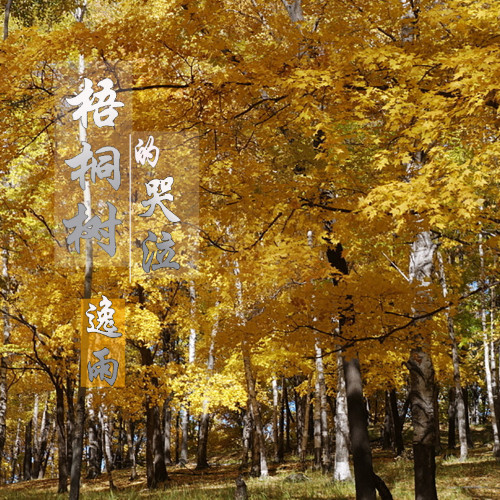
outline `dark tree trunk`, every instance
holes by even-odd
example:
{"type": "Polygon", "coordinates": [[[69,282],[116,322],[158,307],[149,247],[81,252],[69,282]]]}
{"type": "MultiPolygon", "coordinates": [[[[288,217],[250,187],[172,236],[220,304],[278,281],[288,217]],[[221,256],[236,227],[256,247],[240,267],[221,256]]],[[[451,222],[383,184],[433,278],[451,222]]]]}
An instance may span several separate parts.
{"type": "Polygon", "coordinates": [[[435,428],[434,405],[434,371],[430,356],[421,349],[413,349],[408,364],[410,375],[411,390],[410,394],[413,426],[414,430],[413,441],[414,462],[415,500],[437,500],[437,495],[435,479],[436,470],[435,459],[435,428]]]}
{"type": "Polygon", "coordinates": [[[464,403],[465,413],[466,436],[467,441],[467,445],[469,448],[473,448],[473,443],[470,426],[469,409],[469,405],[468,392],[467,388],[463,388],[462,391],[464,403]]]}
{"type": "Polygon", "coordinates": [[[400,417],[398,410],[396,389],[392,389],[389,394],[390,403],[393,422],[394,428],[394,445],[396,456],[400,456],[404,450],[404,443],[402,431],[403,429],[403,425],[407,410],[409,401],[405,402],[405,407],[404,407],[402,416],[400,417]]]}
{"type": "Polygon", "coordinates": [[[87,479],[95,479],[101,474],[102,452],[102,438],[99,420],[96,418],[93,410],[89,410],[88,429],[89,454],[88,459],[88,466],[87,479]]]}
{"type": "Polygon", "coordinates": [[[353,358],[347,362],[344,358],[344,368],[346,387],[351,446],[352,450],[354,467],[356,491],[356,500],[376,500],[376,495],[375,478],[372,465],[372,457],[367,426],[367,419],[368,417],[362,391],[362,382],[358,358],[353,358]]]}
{"type": "Polygon", "coordinates": [[[449,390],[449,395],[448,418],[448,449],[451,450],[455,449],[456,445],[456,413],[455,388],[451,387],[449,390]]]}
{"type": "Polygon", "coordinates": [[[172,416],[172,412],[169,399],[164,402],[163,410],[164,414],[164,424],[163,428],[164,440],[164,447],[165,465],[172,465],[171,446],[172,442],[171,440],[172,416]]]}
{"type": "Polygon", "coordinates": [[[48,399],[47,397],[40,425],[39,439],[36,448],[36,452],[34,457],[33,466],[33,478],[38,479],[43,478],[43,463],[47,453],[50,429],[50,420],[48,412],[48,399]]]}
{"type": "Polygon", "coordinates": [[[58,493],[63,493],[67,492],[68,475],[67,450],[65,427],[64,395],[64,389],[60,386],[56,386],[56,421],[58,436],[58,493]]]}
{"type": "Polygon", "coordinates": [[[434,386],[433,405],[435,424],[435,453],[440,454],[442,450],[440,434],[439,410],[439,400],[438,402],[439,394],[439,385],[435,383],[434,386]]]}
{"type": "Polygon", "coordinates": [[[33,421],[31,418],[26,425],[25,432],[24,450],[23,473],[23,480],[28,481],[32,479],[32,433],[33,421]]]}
{"type": "Polygon", "coordinates": [[[148,488],[153,489],[157,487],[168,479],[164,457],[164,444],[162,439],[160,423],[160,413],[158,405],[152,404],[148,401],[146,412],[146,425],[147,437],[146,446],[147,468],[147,484],[148,488]]]}
{"type": "Polygon", "coordinates": [[[284,461],[285,443],[284,444],[285,424],[285,397],[284,393],[285,389],[285,380],[283,377],[282,382],[282,393],[280,409],[279,417],[278,442],[278,462],[281,463],[284,461]]]}
{"type": "Polygon", "coordinates": [[[210,416],[207,412],[203,412],[200,418],[198,438],[197,459],[197,469],[203,469],[208,468],[207,453],[207,449],[208,439],[210,420],[210,416]]]}
{"type": "Polygon", "coordinates": [[[250,402],[247,400],[247,406],[243,416],[242,441],[242,457],[241,468],[243,469],[248,466],[248,460],[249,452],[252,446],[252,423],[250,402]]]}
{"type": "Polygon", "coordinates": [[[131,470],[130,480],[133,481],[137,478],[136,463],[136,455],[134,443],[134,424],[132,420],[129,420],[126,428],[127,436],[128,457],[131,470]]]}

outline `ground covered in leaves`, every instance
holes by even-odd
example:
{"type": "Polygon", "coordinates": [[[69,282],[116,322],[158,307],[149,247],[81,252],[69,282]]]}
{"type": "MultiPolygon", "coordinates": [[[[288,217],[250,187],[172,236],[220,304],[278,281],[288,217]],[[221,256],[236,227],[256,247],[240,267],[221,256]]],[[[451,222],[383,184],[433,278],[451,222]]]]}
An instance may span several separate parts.
{"type": "MultiPolygon", "coordinates": [[[[81,498],[86,499],[97,499],[106,498],[131,500],[144,498],[174,500],[234,500],[235,480],[239,474],[238,463],[225,465],[218,464],[202,472],[194,470],[190,467],[169,467],[170,480],[160,490],[151,492],[146,489],[145,471],[139,467],[140,477],[135,481],[129,481],[130,470],[113,471],[113,479],[116,489],[110,493],[107,475],[95,480],[84,480],[81,498]]],[[[449,500],[472,499],[500,499],[500,463],[494,460],[487,446],[470,450],[470,458],[462,464],[455,456],[437,458],[438,493],[440,499],[449,500]]],[[[300,471],[300,464],[296,461],[288,461],[282,465],[270,467],[271,473],[267,481],[245,477],[248,488],[250,500],[270,500],[279,499],[298,500],[321,499],[355,499],[353,483],[340,484],[332,482],[330,477],[309,469],[305,471],[306,480],[299,482],[291,482],[286,478],[300,471]]],[[[375,450],[374,455],[375,470],[387,483],[395,499],[400,500],[413,499],[413,486],[412,461],[408,458],[394,458],[390,452],[375,450]]],[[[10,485],[0,488],[0,499],[33,500],[65,498],[67,495],[57,495],[57,479],[46,479],[10,485]]]]}

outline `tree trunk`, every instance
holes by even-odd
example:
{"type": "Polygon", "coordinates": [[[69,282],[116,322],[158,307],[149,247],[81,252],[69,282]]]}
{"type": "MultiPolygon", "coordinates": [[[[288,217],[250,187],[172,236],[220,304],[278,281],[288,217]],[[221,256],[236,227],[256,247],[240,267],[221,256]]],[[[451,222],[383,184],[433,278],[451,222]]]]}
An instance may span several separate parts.
{"type": "Polygon", "coordinates": [[[319,385],[316,379],[313,409],[314,437],[314,457],[313,468],[318,471],[321,467],[321,456],[322,452],[321,441],[321,412],[319,392],[319,385]]]}
{"type": "Polygon", "coordinates": [[[361,376],[358,358],[353,358],[348,361],[344,359],[344,369],[346,388],[348,412],[348,417],[355,475],[356,495],[356,500],[376,500],[376,496],[375,479],[372,464],[372,457],[367,426],[367,417],[366,406],[363,397],[361,376]]]}
{"type": "MultiPolygon", "coordinates": [[[[460,460],[463,461],[467,459],[468,452],[467,441],[465,415],[465,408],[461,384],[460,363],[453,318],[448,310],[447,315],[447,320],[448,334],[450,338],[452,346],[452,360],[454,388],[455,410],[458,424],[458,428],[460,447],[460,460]]],[[[437,252],[437,256],[439,267],[439,272],[443,296],[445,299],[448,295],[448,291],[444,264],[441,252],[437,252]]],[[[453,449],[455,441],[455,434],[453,429],[453,449]]]]}
{"type": "Polygon", "coordinates": [[[172,465],[171,447],[172,443],[172,437],[171,433],[172,423],[172,411],[170,405],[170,399],[166,399],[163,406],[164,422],[163,430],[164,442],[164,447],[165,465],[172,465]]]}
{"type": "Polygon", "coordinates": [[[5,5],[4,18],[3,40],[6,40],[8,37],[9,27],[10,13],[12,2],[12,0],[7,0],[5,5]]]}
{"type": "Polygon", "coordinates": [[[23,471],[23,480],[28,481],[32,479],[32,435],[33,421],[31,418],[26,425],[25,430],[24,450],[23,471]]]}
{"type": "Polygon", "coordinates": [[[284,437],[285,431],[285,379],[286,378],[282,377],[282,393],[280,409],[279,418],[279,426],[278,457],[278,463],[282,463],[284,461],[285,445],[284,437]]]}
{"type": "Polygon", "coordinates": [[[449,402],[448,409],[448,445],[447,443],[448,450],[454,450],[456,446],[456,401],[455,394],[456,392],[455,387],[450,387],[448,395],[449,402]]]}
{"type": "Polygon", "coordinates": [[[248,457],[250,449],[252,445],[252,423],[250,402],[248,399],[246,409],[243,416],[242,441],[242,457],[241,468],[243,469],[248,466],[248,457]]]}
{"type": "MultiPolygon", "coordinates": [[[[488,337],[488,333],[486,315],[486,310],[484,294],[482,296],[481,318],[483,337],[484,362],[487,398],[490,412],[493,435],[493,456],[500,459],[500,436],[496,411],[492,377],[490,351],[490,340],[488,337]]],[[[484,252],[480,234],[479,253],[481,266],[482,280],[483,284],[486,280],[484,273],[484,252]]]]}
{"type": "Polygon", "coordinates": [[[414,433],[413,438],[415,494],[415,500],[437,500],[437,494],[435,480],[435,445],[434,390],[434,369],[429,355],[421,349],[414,349],[407,364],[410,371],[410,381],[411,391],[410,395],[414,433]]]}
{"type": "Polygon", "coordinates": [[[17,466],[18,458],[21,446],[21,438],[20,434],[21,426],[21,420],[22,419],[18,418],[17,425],[16,436],[12,447],[11,460],[11,483],[15,482],[17,475],[17,466]]]}
{"type": "Polygon", "coordinates": [[[324,372],[323,355],[322,350],[317,341],[315,345],[316,363],[316,369],[318,382],[317,385],[319,391],[318,395],[319,399],[320,412],[321,434],[321,461],[323,472],[329,472],[331,469],[331,461],[330,442],[328,424],[328,415],[327,410],[328,406],[326,392],[326,386],[324,372]]]}
{"type": "Polygon", "coordinates": [[[210,416],[208,412],[204,411],[200,418],[198,439],[197,458],[197,469],[204,469],[208,467],[207,452],[208,437],[210,421],[210,416]]]}
{"type": "Polygon", "coordinates": [[[56,421],[58,436],[58,493],[63,493],[67,492],[68,473],[67,460],[67,447],[65,429],[64,393],[62,386],[56,386],[56,421]]]}
{"type": "Polygon", "coordinates": [[[273,403],[272,424],[273,448],[274,456],[274,460],[276,463],[280,463],[279,450],[279,433],[278,424],[279,402],[279,395],[277,383],[276,378],[272,378],[273,403]]]}
{"type": "MultiPolygon", "coordinates": [[[[437,500],[437,495],[435,481],[435,459],[436,425],[434,410],[435,385],[434,376],[434,370],[431,358],[428,352],[428,342],[419,335],[415,335],[416,346],[411,352],[407,366],[410,372],[410,399],[413,427],[414,475],[416,500],[437,500]]],[[[436,245],[432,240],[430,232],[426,231],[419,233],[411,248],[409,271],[409,282],[419,281],[421,290],[417,294],[422,299],[431,300],[427,291],[428,285],[432,276],[434,256],[436,245]]],[[[418,160],[422,162],[424,154],[420,151],[418,160]]]]}
{"type": "Polygon", "coordinates": [[[310,418],[310,414],[311,404],[310,405],[311,394],[310,387],[305,397],[304,414],[304,420],[302,434],[301,454],[300,457],[302,467],[305,469],[305,464],[308,446],[308,439],[309,435],[308,431],[310,418]]]}
{"type": "Polygon", "coordinates": [[[96,418],[94,410],[90,407],[89,411],[88,428],[88,437],[89,449],[88,464],[87,479],[95,479],[101,474],[102,452],[102,431],[99,420],[96,418]]]}
{"type": "Polygon", "coordinates": [[[349,466],[349,428],[347,400],[343,362],[340,352],[337,352],[337,393],[335,417],[335,431],[336,435],[335,442],[336,443],[335,450],[334,473],[333,477],[334,481],[345,481],[353,479],[351,473],[349,466]]]}
{"type": "Polygon", "coordinates": [[[127,442],[129,461],[131,470],[131,474],[129,480],[133,481],[137,478],[136,461],[136,456],[134,442],[134,424],[132,420],[128,420],[128,424],[126,428],[127,436],[127,442]]]}
{"type": "Polygon", "coordinates": [[[441,445],[440,432],[439,409],[439,386],[436,382],[434,385],[434,394],[433,398],[435,426],[435,453],[440,454],[442,449],[441,445]]]}
{"type": "MultiPolygon", "coordinates": [[[[7,406],[8,391],[7,374],[8,362],[6,356],[2,355],[0,357],[0,469],[4,453],[6,439],[7,406]]],[[[7,298],[9,294],[8,250],[6,248],[2,250],[2,276],[4,284],[4,288],[3,292],[7,298]]],[[[2,316],[3,324],[3,336],[2,334],[3,345],[9,344],[11,328],[9,315],[3,312],[2,316]]],[[[8,304],[5,304],[4,308],[8,308],[8,304]]]]}
{"type": "Polygon", "coordinates": [[[156,488],[168,479],[164,457],[164,444],[161,433],[160,418],[160,413],[158,405],[150,403],[148,395],[147,399],[146,420],[146,425],[147,439],[146,443],[147,471],[147,484],[148,488],[152,489],[156,488]]]}
{"type": "Polygon", "coordinates": [[[104,412],[108,411],[106,407],[99,409],[99,417],[101,425],[102,431],[102,446],[105,465],[105,470],[108,476],[109,490],[112,491],[115,489],[112,473],[113,469],[113,462],[112,443],[111,445],[112,437],[112,432],[107,413],[104,412]]]}
{"type": "Polygon", "coordinates": [[[266,453],[264,436],[262,423],[256,395],[255,384],[252,371],[250,356],[245,340],[242,344],[242,349],[245,373],[247,385],[248,394],[251,406],[254,423],[254,427],[259,448],[260,468],[260,477],[263,478],[268,476],[268,471],[266,453]]]}
{"type": "Polygon", "coordinates": [[[37,434],[37,443],[35,447],[35,451],[33,465],[33,479],[41,479],[43,476],[43,464],[47,451],[50,428],[50,419],[48,415],[48,395],[45,400],[44,412],[43,410],[39,431],[37,434]]]}
{"type": "MultiPolygon", "coordinates": [[[[197,455],[197,469],[203,469],[208,467],[207,452],[209,430],[210,426],[209,401],[206,397],[202,404],[202,414],[200,418],[199,429],[197,455]]],[[[216,316],[211,333],[209,351],[207,361],[207,378],[209,378],[213,375],[214,365],[214,355],[215,343],[218,327],[218,317],[216,316]]],[[[220,305],[218,301],[216,303],[216,307],[220,305]]],[[[193,344],[195,341],[195,336],[193,339],[193,344]]],[[[193,353],[193,363],[194,361],[194,351],[193,353]]]]}
{"type": "Polygon", "coordinates": [[[396,456],[400,456],[404,450],[404,443],[402,431],[403,429],[403,425],[406,414],[408,402],[406,402],[403,414],[401,418],[398,411],[397,401],[397,397],[396,390],[392,389],[389,394],[390,407],[391,407],[392,420],[394,429],[394,447],[396,456]]]}
{"type": "MultiPolygon", "coordinates": [[[[71,460],[71,472],[69,500],[78,500],[80,495],[80,485],[83,455],[83,448],[85,417],[86,403],[86,388],[81,386],[81,374],[79,371],[79,378],[73,438],[70,442],[72,447],[71,460]]],[[[93,253],[93,246],[92,239],[87,239],[85,243],[85,261],[84,290],[83,299],[90,299],[92,295],[93,253]]],[[[91,199],[90,182],[87,178],[85,182],[84,194],[84,204],[90,217],[92,212],[91,205],[91,199]]],[[[75,17],[78,22],[82,23],[86,7],[86,0],[83,0],[81,6],[76,9],[75,17]]],[[[80,120],[79,127],[79,138],[81,143],[87,140],[87,133],[80,120]]],[[[83,76],[85,69],[85,62],[83,54],[80,54],[79,61],[79,74],[83,76]]],[[[77,359],[78,364],[80,365],[81,352],[77,359]]]]}

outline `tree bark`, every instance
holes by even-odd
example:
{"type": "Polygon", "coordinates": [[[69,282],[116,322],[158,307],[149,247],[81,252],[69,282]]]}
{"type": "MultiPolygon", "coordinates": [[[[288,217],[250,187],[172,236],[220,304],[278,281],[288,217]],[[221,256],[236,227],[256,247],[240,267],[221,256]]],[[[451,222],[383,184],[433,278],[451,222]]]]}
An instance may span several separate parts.
{"type": "Polygon", "coordinates": [[[107,474],[108,478],[109,488],[112,492],[115,488],[112,475],[113,467],[113,460],[111,444],[111,431],[107,414],[105,412],[108,408],[101,408],[99,411],[99,417],[100,423],[102,430],[102,446],[105,465],[105,470],[107,474]]]}
{"type": "Polygon", "coordinates": [[[353,358],[348,361],[344,359],[344,369],[346,388],[348,412],[348,417],[355,475],[356,495],[356,500],[376,500],[375,476],[373,471],[372,458],[367,426],[367,421],[368,417],[362,391],[362,382],[358,358],[353,358]]]}
{"type": "Polygon", "coordinates": [[[56,386],[56,421],[58,436],[58,493],[63,493],[67,492],[68,475],[67,458],[67,447],[65,429],[64,393],[62,386],[56,386]]]}
{"type": "Polygon", "coordinates": [[[102,452],[102,431],[99,420],[96,418],[94,410],[90,407],[89,411],[88,428],[88,441],[89,447],[88,464],[87,479],[95,479],[101,474],[102,452]]]}
{"type": "Polygon", "coordinates": [[[317,341],[315,345],[316,361],[316,369],[318,382],[320,409],[321,435],[321,461],[323,472],[330,472],[332,465],[331,460],[330,441],[328,425],[328,408],[326,384],[325,380],[323,358],[323,352],[317,341]]]}
{"type": "Polygon", "coordinates": [[[33,421],[31,418],[26,425],[25,430],[24,450],[23,471],[23,481],[30,481],[32,478],[32,437],[33,421]]]}
{"type": "Polygon", "coordinates": [[[4,18],[3,41],[4,39],[4,41],[8,38],[9,28],[10,13],[13,0],[7,0],[5,5],[4,18]]]}
{"type": "MultiPolygon", "coordinates": [[[[3,457],[6,439],[7,423],[8,389],[7,376],[8,361],[6,356],[2,355],[0,357],[0,468],[3,457]]],[[[9,294],[9,285],[8,256],[8,251],[6,248],[2,250],[2,276],[4,284],[4,288],[3,292],[7,298],[9,294]]],[[[10,334],[11,330],[10,319],[7,313],[2,313],[3,327],[3,333],[2,337],[3,345],[7,345],[10,341],[10,334]]],[[[7,303],[4,308],[8,308],[7,303]]]]}
{"type": "Polygon", "coordinates": [[[337,352],[337,393],[335,417],[335,431],[336,435],[335,442],[336,444],[335,449],[334,472],[333,477],[334,481],[346,481],[352,479],[349,463],[349,428],[347,400],[343,362],[340,352],[337,352]]]}
{"type": "Polygon", "coordinates": [[[397,397],[396,390],[392,389],[389,394],[389,398],[391,410],[394,429],[394,447],[396,456],[400,456],[404,450],[404,443],[402,431],[403,429],[403,425],[407,409],[406,403],[402,417],[400,417],[398,410],[397,401],[397,397]]]}
{"type": "Polygon", "coordinates": [[[46,456],[50,429],[50,419],[48,413],[48,395],[45,399],[45,404],[41,419],[39,430],[36,434],[37,434],[33,464],[33,479],[41,479],[43,476],[43,462],[46,456]]]}
{"type": "Polygon", "coordinates": [[[260,468],[260,477],[263,478],[268,476],[268,468],[267,463],[265,443],[262,423],[256,395],[255,382],[253,377],[250,356],[246,342],[242,341],[242,349],[244,365],[248,394],[251,406],[254,423],[254,427],[259,448],[260,468]]]}
{"type": "Polygon", "coordinates": [[[279,464],[279,433],[278,424],[279,402],[279,395],[277,383],[276,378],[273,378],[272,381],[273,402],[272,425],[273,447],[274,461],[279,464]]]}
{"type": "MultiPolygon", "coordinates": [[[[448,334],[450,338],[452,346],[452,360],[454,388],[455,410],[458,426],[458,430],[460,446],[460,460],[463,461],[467,459],[468,452],[466,431],[465,412],[465,407],[463,399],[463,394],[461,384],[460,363],[453,318],[449,312],[446,313],[447,321],[448,334]]],[[[437,258],[439,266],[439,272],[443,296],[445,299],[448,295],[448,290],[444,264],[441,252],[437,252],[437,258]]],[[[453,449],[455,436],[453,431],[453,449]]]]}
{"type": "MultiPolygon", "coordinates": [[[[481,308],[481,320],[483,336],[484,364],[486,383],[486,388],[488,404],[490,412],[493,435],[493,456],[500,459],[500,434],[496,412],[495,399],[493,391],[493,378],[491,369],[490,346],[490,340],[488,334],[485,299],[483,293],[481,308]]],[[[482,282],[485,283],[486,279],[484,272],[484,251],[483,249],[481,235],[479,235],[479,253],[481,266],[482,282]]]]}
{"type": "MultiPolygon", "coordinates": [[[[86,408],[86,388],[81,386],[81,373],[79,373],[79,382],[78,386],[74,432],[72,441],[70,491],[69,500],[78,500],[80,495],[80,484],[82,467],[84,431],[86,408]]],[[[87,239],[85,243],[85,261],[84,290],[83,299],[90,299],[92,295],[93,253],[93,246],[92,239],[87,239]]],[[[90,182],[87,178],[85,182],[84,197],[84,203],[88,215],[91,216],[91,199],[90,182]]],[[[83,0],[81,6],[76,9],[75,16],[77,22],[83,23],[84,14],[86,9],[86,0],[83,0]]],[[[79,128],[79,137],[81,143],[87,140],[87,135],[86,130],[80,121],[79,128]]],[[[80,75],[84,75],[85,65],[84,54],[80,54],[79,61],[79,71],[80,75]]],[[[77,359],[79,365],[81,352],[77,359]]]]}
{"type": "Polygon", "coordinates": [[[131,474],[129,480],[133,481],[137,478],[136,461],[136,456],[134,442],[134,424],[132,420],[128,420],[126,429],[127,437],[127,444],[129,461],[131,470],[131,474]]]}
{"type": "Polygon", "coordinates": [[[172,457],[171,453],[172,439],[172,435],[171,431],[172,425],[172,411],[170,405],[170,400],[166,399],[163,406],[164,422],[163,429],[164,443],[164,447],[165,465],[172,465],[172,457]]]}
{"type": "Polygon", "coordinates": [[[407,364],[410,371],[411,391],[410,395],[414,433],[413,438],[415,494],[415,500],[437,500],[437,494],[435,480],[436,467],[435,462],[435,446],[434,391],[434,371],[430,357],[423,349],[414,349],[407,364]]]}

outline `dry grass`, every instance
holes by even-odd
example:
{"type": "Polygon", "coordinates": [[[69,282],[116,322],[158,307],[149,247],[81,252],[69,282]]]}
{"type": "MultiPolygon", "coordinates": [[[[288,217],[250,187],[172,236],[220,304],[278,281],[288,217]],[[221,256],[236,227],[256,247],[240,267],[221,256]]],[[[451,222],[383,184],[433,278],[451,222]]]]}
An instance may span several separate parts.
{"type": "MultiPolygon", "coordinates": [[[[82,489],[82,499],[110,499],[131,500],[147,498],[152,499],[179,500],[234,500],[234,481],[239,473],[237,465],[220,465],[203,472],[194,471],[189,468],[170,467],[169,472],[170,479],[161,490],[151,492],[146,489],[144,470],[139,470],[140,476],[137,481],[129,482],[129,470],[114,471],[113,478],[117,489],[110,493],[106,476],[96,480],[84,481],[82,489]]],[[[500,464],[492,458],[490,450],[486,447],[471,450],[470,459],[461,464],[455,457],[437,460],[438,492],[440,500],[500,499],[500,464]]],[[[271,476],[266,481],[250,478],[246,479],[251,500],[272,500],[355,499],[354,485],[350,483],[344,484],[332,483],[329,477],[308,470],[306,474],[311,480],[300,483],[289,483],[284,479],[299,468],[298,462],[288,462],[285,464],[271,469],[271,476]]],[[[410,459],[394,459],[389,453],[378,450],[374,452],[374,464],[376,472],[386,481],[395,499],[400,500],[413,499],[413,466],[410,459]]],[[[45,479],[11,485],[0,488],[0,498],[7,500],[42,500],[66,498],[67,495],[56,495],[57,479],[45,479]]]]}

